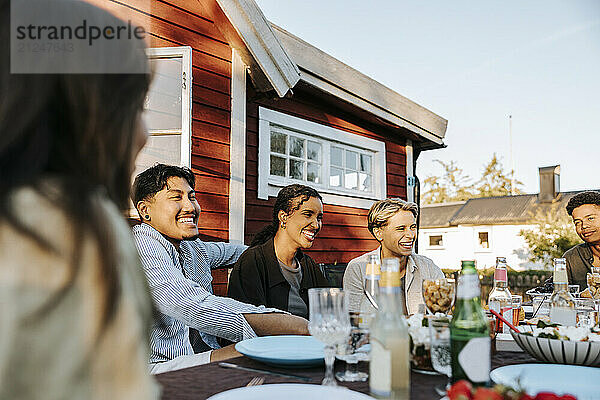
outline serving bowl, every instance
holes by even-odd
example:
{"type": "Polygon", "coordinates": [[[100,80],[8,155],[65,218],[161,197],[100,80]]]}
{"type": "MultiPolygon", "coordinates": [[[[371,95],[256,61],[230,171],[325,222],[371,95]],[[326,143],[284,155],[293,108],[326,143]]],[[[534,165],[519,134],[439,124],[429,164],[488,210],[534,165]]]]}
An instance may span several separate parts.
{"type": "MultiPolygon", "coordinates": [[[[511,330],[510,333],[518,345],[525,351],[535,358],[541,361],[551,363],[590,366],[600,366],[600,342],[580,341],[564,340],[536,337],[515,332],[511,330]]],[[[535,327],[531,326],[519,326],[520,332],[532,332],[535,327]]]]}

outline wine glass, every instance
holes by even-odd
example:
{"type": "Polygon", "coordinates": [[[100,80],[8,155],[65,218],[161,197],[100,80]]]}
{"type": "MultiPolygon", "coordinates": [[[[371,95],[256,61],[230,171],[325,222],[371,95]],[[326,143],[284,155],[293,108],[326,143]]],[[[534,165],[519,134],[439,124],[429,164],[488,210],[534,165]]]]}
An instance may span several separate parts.
{"type": "Polygon", "coordinates": [[[338,351],[336,357],[346,362],[346,368],[344,372],[337,372],[336,377],[339,381],[349,382],[366,381],[368,377],[368,373],[358,371],[358,361],[365,361],[369,359],[369,354],[365,352],[357,350],[369,343],[369,331],[368,324],[372,319],[374,314],[369,313],[351,312],[349,313],[351,328],[350,334],[346,337],[346,341],[337,345],[338,351]]]}
{"type": "Polygon", "coordinates": [[[344,341],[351,331],[348,308],[347,299],[341,289],[333,288],[313,288],[308,290],[309,302],[309,322],[308,326],[310,334],[325,345],[324,350],[326,369],[326,373],[321,385],[328,386],[338,386],[333,373],[333,365],[335,358],[336,349],[335,345],[344,341]]]}
{"type": "Polygon", "coordinates": [[[424,279],[422,285],[422,293],[424,302],[427,309],[431,314],[440,313],[447,314],[452,307],[454,302],[455,288],[455,284],[454,279],[438,279],[434,280],[424,279]]]}
{"type": "Polygon", "coordinates": [[[450,327],[448,317],[432,317],[428,320],[430,335],[430,350],[432,367],[436,371],[448,377],[446,388],[443,389],[435,387],[436,392],[443,397],[446,393],[446,389],[450,386],[451,371],[450,327]]]}

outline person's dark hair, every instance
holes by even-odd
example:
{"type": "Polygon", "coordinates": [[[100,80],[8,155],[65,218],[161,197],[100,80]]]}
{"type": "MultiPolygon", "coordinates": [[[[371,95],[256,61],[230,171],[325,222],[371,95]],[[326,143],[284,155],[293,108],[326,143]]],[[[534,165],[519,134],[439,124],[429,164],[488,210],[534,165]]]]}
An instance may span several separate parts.
{"type": "Polygon", "coordinates": [[[576,194],[567,202],[566,209],[569,216],[572,216],[573,210],[578,207],[588,204],[596,205],[600,207],[600,193],[595,191],[587,191],[576,194]]]}
{"type": "Polygon", "coordinates": [[[273,208],[272,219],[271,223],[265,227],[258,233],[254,237],[251,243],[250,247],[252,247],[263,244],[275,236],[279,227],[279,221],[278,214],[282,209],[286,214],[290,214],[299,209],[303,203],[313,197],[322,201],[322,198],[318,191],[308,186],[297,184],[293,184],[285,187],[280,190],[277,197],[273,208]]]}
{"type": "MultiPolygon", "coordinates": [[[[151,78],[150,74],[12,74],[10,68],[10,1],[0,0],[0,220],[27,235],[50,251],[58,251],[38,234],[19,221],[10,199],[12,192],[21,187],[29,186],[53,203],[72,221],[74,243],[88,234],[96,241],[101,259],[101,285],[106,297],[105,307],[101,314],[105,323],[114,316],[120,292],[117,264],[117,242],[104,210],[96,205],[98,193],[104,193],[123,211],[128,209],[129,188],[134,166],[135,133],[140,129],[141,114],[151,78]],[[42,184],[49,176],[55,180],[58,191],[42,184]]],[[[74,282],[80,267],[81,247],[75,246],[69,278],[61,290],[37,313],[42,314],[57,304],[74,282]]],[[[83,15],[93,15],[113,26],[119,20],[107,12],[83,2],[56,2],[55,8],[85,10],[83,15]]],[[[131,43],[131,56],[122,60],[124,66],[148,64],[140,55],[140,49],[131,43]]]]}
{"type": "Polygon", "coordinates": [[[194,188],[195,184],[195,176],[192,170],[186,167],[177,166],[162,164],[156,164],[137,175],[134,181],[131,192],[131,199],[135,207],[137,207],[138,201],[147,200],[167,186],[168,179],[172,177],[180,177],[186,180],[190,187],[194,188]]]}

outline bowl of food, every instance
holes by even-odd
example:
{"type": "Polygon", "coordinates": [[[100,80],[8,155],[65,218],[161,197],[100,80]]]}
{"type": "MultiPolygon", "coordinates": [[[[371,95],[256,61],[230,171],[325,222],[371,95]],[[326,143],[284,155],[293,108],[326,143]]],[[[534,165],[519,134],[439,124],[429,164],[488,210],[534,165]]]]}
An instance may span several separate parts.
{"type": "Polygon", "coordinates": [[[446,279],[426,280],[428,279],[422,281],[422,294],[424,302],[427,308],[432,314],[439,313],[447,313],[451,308],[454,302],[455,286],[453,279],[446,279]]]}
{"type": "Polygon", "coordinates": [[[518,327],[521,333],[510,332],[516,343],[525,351],[535,358],[541,361],[551,363],[591,366],[600,366],[600,328],[596,326],[592,328],[586,327],[563,326],[556,324],[547,324],[540,320],[537,326],[524,325],[518,327]]]}

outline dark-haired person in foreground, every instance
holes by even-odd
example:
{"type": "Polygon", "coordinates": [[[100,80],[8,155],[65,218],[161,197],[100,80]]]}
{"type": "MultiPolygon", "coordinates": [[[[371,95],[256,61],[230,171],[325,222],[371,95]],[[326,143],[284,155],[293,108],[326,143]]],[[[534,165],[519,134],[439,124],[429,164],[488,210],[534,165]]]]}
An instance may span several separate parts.
{"type": "Polygon", "coordinates": [[[213,295],[211,269],[233,264],[247,246],[215,242],[204,242],[198,239],[199,234],[197,225],[201,210],[194,192],[195,176],[189,168],[158,164],[137,175],[131,196],[143,222],[133,228],[134,237],[159,315],[152,328],[150,342],[150,371],[154,374],[239,356],[232,345],[221,349],[215,337],[220,337],[234,342],[263,335],[292,334],[308,334],[306,320],[271,308],[257,307],[234,300],[213,295]],[[189,328],[198,329],[205,352],[195,354],[189,339],[189,328]]]}
{"type": "Polygon", "coordinates": [[[585,243],[577,245],[566,251],[563,257],[566,259],[569,283],[579,285],[581,290],[587,287],[586,274],[591,271],[591,266],[600,267],[600,193],[593,191],[586,191],[573,196],[569,201],[566,207],[567,213],[572,217],[576,232],[585,243]]]}
{"type": "Polygon", "coordinates": [[[245,251],[236,263],[230,276],[228,295],[235,299],[253,304],[282,309],[299,316],[308,318],[308,288],[327,287],[328,283],[316,263],[300,250],[311,248],[316,237],[322,227],[323,207],[321,196],[315,189],[299,184],[293,184],[283,188],[279,191],[272,213],[272,222],[256,235],[249,249],[245,251]]]}

